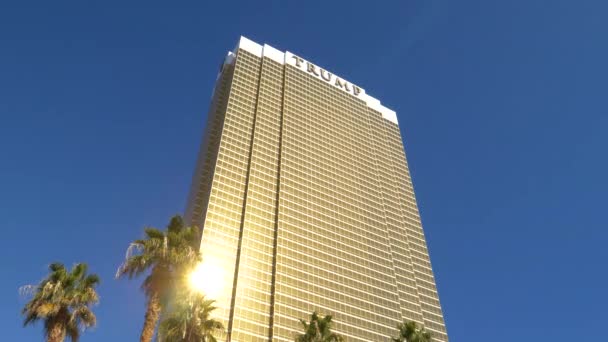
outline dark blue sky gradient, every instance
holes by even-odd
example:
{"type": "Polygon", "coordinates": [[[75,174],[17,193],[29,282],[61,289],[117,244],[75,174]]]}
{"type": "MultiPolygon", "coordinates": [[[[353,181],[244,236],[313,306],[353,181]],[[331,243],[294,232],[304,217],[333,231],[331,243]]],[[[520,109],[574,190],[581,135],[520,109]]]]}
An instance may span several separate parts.
{"type": "Polygon", "coordinates": [[[3,341],[42,341],[41,327],[22,329],[19,312],[25,300],[16,292],[19,286],[41,280],[50,261],[85,262],[102,277],[101,303],[96,309],[100,325],[84,335],[82,341],[136,341],[143,321],[144,300],[138,282],[112,279],[130,241],[141,236],[143,225],[161,225],[184,208],[215,76],[226,51],[232,49],[240,35],[293,52],[361,86],[398,113],[451,340],[455,342],[512,342],[513,334],[528,341],[571,341],[582,335],[586,341],[605,341],[608,276],[606,272],[608,233],[606,216],[608,160],[608,42],[608,6],[605,1],[487,1],[412,0],[389,2],[288,1],[284,2],[186,1],[159,2],[5,1],[0,4],[0,215],[3,237],[0,317],[3,341]]]}

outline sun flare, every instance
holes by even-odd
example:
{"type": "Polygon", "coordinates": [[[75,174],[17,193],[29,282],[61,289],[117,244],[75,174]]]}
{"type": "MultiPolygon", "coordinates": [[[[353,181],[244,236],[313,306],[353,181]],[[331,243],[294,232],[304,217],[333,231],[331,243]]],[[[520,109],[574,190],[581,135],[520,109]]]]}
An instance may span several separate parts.
{"type": "Polygon", "coordinates": [[[193,289],[212,299],[217,298],[221,293],[224,283],[224,277],[225,273],[219,262],[212,260],[206,260],[196,266],[189,276],[189,286],[193,289]]]}

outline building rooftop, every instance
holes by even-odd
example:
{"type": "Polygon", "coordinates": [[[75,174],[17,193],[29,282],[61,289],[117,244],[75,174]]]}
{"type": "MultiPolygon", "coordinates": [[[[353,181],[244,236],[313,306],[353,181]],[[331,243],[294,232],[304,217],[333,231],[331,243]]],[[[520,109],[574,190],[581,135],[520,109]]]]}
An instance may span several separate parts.
{"type": "Polygon", "coordinates": [[[236,52],[239,48],[249,52],[259,57],[267,57],[281,64],[288,64],[296,67],[303,71],[332,85],[364,101],[368,107],[377,111],[382,114],[382,117],[398,125],[396,112],[386,107],[377,99],[367,94],[364,88],[358,86],[300,57],[288,51],[284,52],[280,51],[273,47],[266,44],[261,45],[245,37],[241,36],[237,45],[233,51],[228,52],[227,61],[232,60],[236,52]]]}

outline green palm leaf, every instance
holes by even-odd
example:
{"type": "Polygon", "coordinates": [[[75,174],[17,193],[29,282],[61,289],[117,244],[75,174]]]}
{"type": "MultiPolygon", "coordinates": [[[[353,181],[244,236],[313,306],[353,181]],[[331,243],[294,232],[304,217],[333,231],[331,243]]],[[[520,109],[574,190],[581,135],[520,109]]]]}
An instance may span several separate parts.
{"type": "Polygon", "coordinates": [[[300,334],[295,337],[295,342],[341,342],[345,341],[345,338],[331,331],[332,325],[332,315],[327,315],[321,318],[316,311],[311,314],[310,323],[304,320],[300,320],[300,324],[302,325],[304,333],[300,334]]]}
{"type": "Polygon", "coordinates": [[[392,340],[394,342],[432,342],[431,334],[424,329],[424,327],[419,326],[416,322],[412,321],[405,321],[397,326],[399,333],[398,337],[393,337],[392,340]]]}
{"type": "Polygon", "coordinates": [[[223,333],[224,327],[222,323],[211,318],[211,314],[217,308],[213,305],[215,301],[206,299],[204,295],[186,290],[182,290],[178,294],[172,304],[172,309],[160,325],[160,331],[163,337],[163,342],[217,342],[216,335],[223,333]]]}

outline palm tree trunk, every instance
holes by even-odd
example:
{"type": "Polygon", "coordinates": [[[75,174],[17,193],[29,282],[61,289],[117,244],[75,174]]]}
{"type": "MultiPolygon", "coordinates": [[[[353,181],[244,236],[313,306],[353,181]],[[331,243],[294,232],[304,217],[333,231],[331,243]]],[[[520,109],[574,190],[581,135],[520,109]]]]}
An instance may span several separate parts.
{"type": "Polygon", "coordinates": [[[145,316],[144,327],[143,326],[140,342],[151,342],[154,335],[155,328],[160,316],[161,308],[160,301],[160,297],[158,292],[154,291],[150,295],[145,316]]]}
{"type": "Polygon", "coordinates": [[[47,340],[47,342],[63,342],[65,338],[65,330],[63,325],[60,321],[56,321],[52,323],[51,323],[50,327],[48,331],[47,340]]]}

